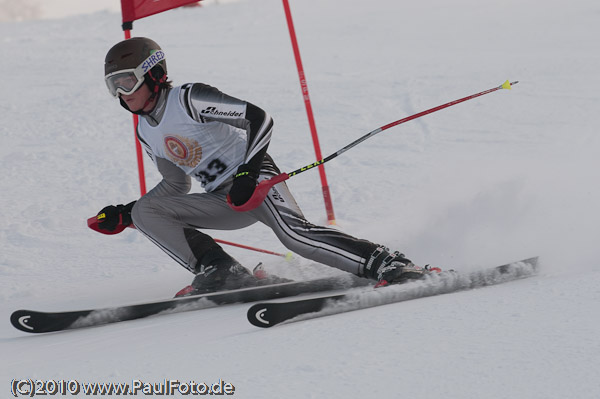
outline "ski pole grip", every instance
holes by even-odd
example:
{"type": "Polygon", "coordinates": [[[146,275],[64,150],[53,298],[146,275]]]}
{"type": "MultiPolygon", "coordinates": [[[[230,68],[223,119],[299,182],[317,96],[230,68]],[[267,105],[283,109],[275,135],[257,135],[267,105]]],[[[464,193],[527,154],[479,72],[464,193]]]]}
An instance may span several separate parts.
{"type": "Polygon", "coordinates": [[[89,228],[97,232],[108,235],[112,235],[117,234],[121,232],[128,227],[130,227],[134,228],[133,225],[128,225],[120,224],[112,231],[104,230],[106,229],[100,229],[98,221],[97,216],[94,216],[87,219],[87,224],[89,228]]]}
{"type": "Polygon", "coordinates": [[[289,179],[290,176],[286,173],[282,173],[269,179],[265,179],[258,184],[249,200],[245,203],[241,205],[237,206],[232,203],[228,194],[227,201],[230,208],[236,211],[240,212],[244,212],[253,210],[260,206],[268,194],[270,190],[274,185],[289,179]]]}

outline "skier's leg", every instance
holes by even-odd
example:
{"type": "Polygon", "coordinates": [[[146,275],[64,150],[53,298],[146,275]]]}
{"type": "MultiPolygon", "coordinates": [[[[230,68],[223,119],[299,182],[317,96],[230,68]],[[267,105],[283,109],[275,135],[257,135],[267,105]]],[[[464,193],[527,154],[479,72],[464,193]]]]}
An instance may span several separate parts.
{"type": "Polygon", "coordinates": [[[212,238],[196,229],[232,230],[242,228],[252,224],[256,221],[249,215],[241,214],[234,218],[229,216],[233,211],[226,205],[224,193],[198,193],[176,196],[144,196],[137,201],[132,211],[133,222],[137,229],[179,263],[194,273],[199,266],[199,261],[206,252],[219,247],[212,238]]]}
{"type": "Polygon", "coordinates": [[[202,193],[177,196],[145,196],[138,200],[132,211],[132,219],[137,229],[172,258],[197,276],[192,284],[194,293],[236,288],[252,283],[249,272],[242,266],[208,235],[196,229],[206,229],[229,230],[243,228],[257,221],[250,215],[236,213],[228,207],[223,192],[216,193],[202,193]]]}
{"type": "Polygon", "coordinates": [[[380,281],[395,282],[401,279],[411,278],[418,276],[423,273],[399,252],[390,253],[388,249],[382,246],[363,239],[359,239],[334,229],[315,225],[307,221],[284,182],[274,186],[262,205],[251,213],[259,220],[270,227],[285,246],[292,251],[308,259],[349,272],[358,276],[365,277],[380,281]]]}

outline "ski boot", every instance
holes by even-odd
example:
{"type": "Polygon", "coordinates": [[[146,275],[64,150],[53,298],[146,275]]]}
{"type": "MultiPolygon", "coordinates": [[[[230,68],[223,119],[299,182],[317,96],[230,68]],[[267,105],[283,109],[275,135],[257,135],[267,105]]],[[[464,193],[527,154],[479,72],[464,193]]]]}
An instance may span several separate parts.
{"type": "Polygon", "coordinates": [[[425,274],[425,269],[415,265],[402,254],[397,251],[392,253],[385,247],[380,246],[372,253],[365,267],[365,276],[377,281],[375,288],[394,284],[398,284],[403,283],[409,280],[414,280],[422,278],[425,274]]]}
{"type": "Polygon", "coordinates": [[[261,262],[254,268],[252,274],[257,280],[257,285],[263,286],[266,285],[278,284],[282,283],[291,282],[294,281],[289,279],[284,278],[268,273],[261,262]]]}
{"type": "Polygon", "coordinates": [[[229,255],[210,260],[207,264],[201,263],[195,278],[190,285],[185,287],[176,294],[175,297],[203,294],[220,291],[231,290],[249,287],[259,285],[259,279],[254,276],[245,268],[229,255]]]}

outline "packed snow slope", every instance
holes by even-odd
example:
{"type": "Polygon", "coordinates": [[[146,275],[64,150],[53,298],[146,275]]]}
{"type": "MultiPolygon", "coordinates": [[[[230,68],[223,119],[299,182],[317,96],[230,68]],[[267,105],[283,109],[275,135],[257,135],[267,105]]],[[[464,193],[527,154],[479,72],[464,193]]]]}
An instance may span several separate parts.
{"type": "MultiPolygon", "coordinates": [[[[600,5],[595,0],[561,1],[353,1],[330,0],[321,2],[291,1],[323,154],[329,154],[377,127],[446,102],[503,84],[506,79],[521,81],[511,90],[502,90],[395,127],[360,145],[326,165],[338,226],[344,231],[402,251],[415,262],[469,271],[540,254],[542,270],[537,277],[493,287],[423,299],[259,330],[245,320],[246,305],[235,305],[63,333],[32,336],[13,329],[8,318],[14,309],[63,310],[119,305],[170,297],[190,281],[192,276],[134,230],[110,237],[88,230],[85,220],[107,204],[131,202],[139,195],[131,118],[108,94],[102,78],[105,52],[122,37],[119,14],[107,12],[63,19],[0,24],[1,89],[0,304],[0,393],[8,398],[12,379],[75,380],[82,382],[160,382],[166,379],[212,383],[221,379],[234,385],[236,398],[332,398],[598,398],[600,273],[599,76],[600,5]]],[[[285,172],[313,162],[314,154],[281,1],[250,0],[173,11],[134,22],[134,35],[152,37],[164,47],[174,84],[201,81],[265,108],[276,121],[270,152],[285,172]]],[[[262,260],[269,270],[297,279],[343,273],[298,257],[290,261],[230,247],[230,252],[250,268],[262,260]]],[[[308,219],[326,223],[318,173],[311,170],[288,181],[308,219]]],[[[286,251],[267,228],[257,225],[242,231],[210,232],[214,237],[281,252],[286,251]]],[[[160,177],[146,158],[148,186],[156,184],[160,177]]]]}

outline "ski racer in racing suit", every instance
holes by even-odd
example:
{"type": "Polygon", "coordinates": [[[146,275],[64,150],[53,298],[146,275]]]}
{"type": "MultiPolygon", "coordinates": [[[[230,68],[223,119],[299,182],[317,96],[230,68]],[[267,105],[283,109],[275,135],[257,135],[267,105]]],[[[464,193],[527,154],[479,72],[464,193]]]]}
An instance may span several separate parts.
{"type": "Polygon", "coordinates": [[[137,128],[138,139],[163,177],[162,181],[138,200],[125,205],[107,206],[98,213],[99,228],[108,231],[114,230],[120,224],[134,224],[137,229],[172,258],[195,275],[193,282],[182,294],[193,294],[256,285],[255,278],[207,234],[205,230],[231,230],[244,228],[258,222],[267,225],[290,251],[319,263],[386,284],[420,276],[422,271],[401,254],[369,241],[352,237],[335,229],[314,225],[306,220],[285,183],[281,182],[272,187],[264,202],[256,209],[246,212],[235,212],[227,203],[227,194],[234,205],[242,205],[250,198],[258,182],[281,173],[267,152],[273,129],[273,118],[256,105],[225,94],[213,87],[202,83],[190,83],[175,87],[167,80],[166,60],[162,49],[151,39],[135,37],[116,44],[107,54],[105,62],[105,79],[109,90],[127,110],[140,116],[137,128]],[[192,179],[199,181],[206,192],[190,193],[192,179]]]}

